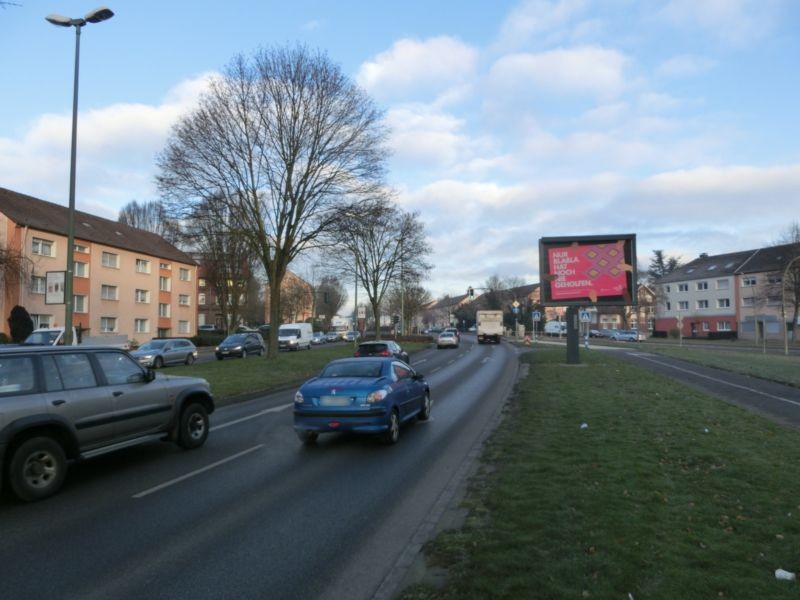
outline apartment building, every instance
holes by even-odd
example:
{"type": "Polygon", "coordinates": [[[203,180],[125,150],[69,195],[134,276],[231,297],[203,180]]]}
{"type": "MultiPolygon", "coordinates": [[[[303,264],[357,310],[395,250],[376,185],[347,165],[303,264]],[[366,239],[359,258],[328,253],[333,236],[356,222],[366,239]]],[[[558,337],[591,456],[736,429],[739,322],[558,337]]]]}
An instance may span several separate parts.
{"type": "MultiPolygon", "coordinates": [[[[159,336],[190,336],[196,332],[197,266],[191,258],[158,235],[76,210],[75,217],[73,281],[74,311],[73,322],[89,335],[122,334],[139,341],[159,336]]],[[[68,224],[68,208],[0,187],[0,247],[22,257],[23,270],[19,277],[6,277],[0,296],[1,331],[9,334],[7,318],[14,305],[21,305],[30,313],[37,327],[64,325],[64,304],[47,304],[46,299],[46,273],[66,270],[68,224]]]]}
{"type": "MultiPolygon", "coordinates": [[[[760,340],[767,339],[783,339],[785,325],[783,313],[783,275],[790,263],[800,252],[797,244],[784,245],[711,256],[704,254],[660,279],[655,285],[657,304],[656,330],[662,331],[679,330],[684,337],[708,337],[719,333],[760,340]]],[[[787,321],[792,317],[787,309],[787,321]]]]}

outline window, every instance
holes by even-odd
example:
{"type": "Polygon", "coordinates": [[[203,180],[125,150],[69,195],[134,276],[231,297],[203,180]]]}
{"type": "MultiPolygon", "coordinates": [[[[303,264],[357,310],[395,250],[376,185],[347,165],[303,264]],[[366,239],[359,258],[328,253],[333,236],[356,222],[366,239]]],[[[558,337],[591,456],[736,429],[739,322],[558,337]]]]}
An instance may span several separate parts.
{"type": "Polygon", "coordinates": [[[31,293],[36,294],[42,294],[46,293],[46,277],[32,276],[31,281],[31,293]]]}
{"type": "Polygon", "coordinates": [[[742,282],[742,287],[752,287],[757,285],[757,280],[755,276],[746,276],[748,277],[743,277],[742,282]]]}
{"type": "Polygon", "coordinates": [[[774,274],[768,276],[768,283],[772,285],[779,284],[783,283],[782,282],[782,274],[774,274]]]}
{"type": "Polygon", "coordinates": [[[37,380],[34,374],[34,361],[33,357],[27,356],[22,357],[7,357],[0,360],[0,397],[7,394],[16,395],[27,393],[31,393],[36,389],[37,380]]]}
{"type": "Polygon", "coordinates": [[[778,304],[778,305],[782,303],[782,296],[780,295],[768,295],[767,298],[767,302],[770,304],[778,304]]]}
{"type": "Polygon", "coordinates": [[[729,288],[729,280],[727,279],[720,279],[716,281],[716,289],[719,290],[728,290],[729,288]]]}
{"type": "Polygon", "coordinates": [[[697,303],[697,308],[700,309],[706,309],[710,306],[708,300],[698,300],[697,303]]]}
{"type": "Polygon", "coordinates": [[[204,278],[199,278],[198,281],[198,286],[201,287],[206,287],[206,279],[204,278]]]}
{"type": "Polygon", "coordinates": [[[666,309],[667,311],[671,311],[671,302],[666,302],[666,309]]]}
{"type": "Polygon", "coordinates": [[[179,304],[184,306],[188,306],[190,301],[189,296],[190,295],[184,294],[180,294],[179,297],[179,304]]]}
{"type": "Polygon", "coordinates": [[[150,261],[142,259],[136,259],[136,272],[141,273],[150,273],[150,261]]]}
{"type": "Polygon", "coordinates": [[[699,291],[703,291],[708,289],[708,282],[706,281],[696,282],[696,290],[699,291]]]}
{"type": "Polygon", "coordinates": [[[680,283],[682,284],[678,284],[678,292],[688,292],[688,291],[689,286],[688,283],[680,283]]]}
{"type": "Polygon", "coordinates": [[[140,289],[135,289],[135,303],[150,303],[150,293],[148,290],[140,289]]]}
{"type": "Polygon", "coordinates": [[[159,279],[159,289],[162,291],[170,291],[170,277],[160,276],[159,279]]]}
{"type": "Polygon", "coordinates": [[[170,317],[170,305],[165,303],[160,303],[159,306],[159,316],[162,317],[170,317]]]}
{"type": "Polygon", "coordinates": [[[728,298],[722,298],[717,300],[717,308],[729,308],[730,306],[730,299],[728,298]]]}
{"type": "Polygon", "coordinates": [[[720,331],[730,331],[731,329],[731,323],[728,321],[718,321],[717,324],[717,330],[720,331]]]}
{"type": "Polygon", "coordinates": [[[670,285],[666,285],[666,292],[669,293],[671,292],[671,287],[670,285]]]}
{"type": "Polygon", "coordinates": [[[54,241],[34,237],[32,240],[32,253],[36,255],[49,256],[53,256],[53,249],[54,241]]]}
{"type": "Polygon", "coordinates": [[[114,317],[101,317],[101,332],[106,333],[113,333],[117,331],[117,319],[114,317]]]}
{"type": "Polygon", "coordinates": [[[179,271],[179,279],[182,281],[190,281],[190,273],[189,269],[184,268],[180,268],[179,271]]]}
{"type": "Polygon", "coordinates": [[[68,354],[60,354],[53,357],[63,384],[65,390],[93,387],[97,385],[93,369],[89,358],[86,354],[78,353],[70,353],[68,354]]]}
{"type": "Polygon", "coordinates": [[[33,321],[34,328],[49,328],[52,319],[52,315],[42,314],[30,314],[33,321]]]}
{"type": "Polygon", "coordinates": [[[205,305],[206,303],[206,295],[205,293],[202,293],[198,294],[198,304],[201,305],[205,305]]]}
{"type": "Polygon", "coordinates": [[[73,311],[76,313],[87,313],[87,295],[73,295],[73,311]]]}
{"type": "Polygon", "coordinates": [[[161,262],[159,266],[161,270],[162,269],[167,270],[171,270],[171,265],[168,263],[161,262]]]}
{"type": "Polygon", "coordinates": [[[102,253],[102,266],[110,268],[118,268],[119,264],[119,255],[104,251],[102,253]]]}
{"type": "Polygon", "coordinates": [[[679,301],[678,304],[678,310],[688,310],[689,306],[689,305],[688,301],[679,301]]]}
{"type": "Polygon", "coordinates": [[[100,352],[95,355],[103,371],[106,380],[109,385],[120,385],[135,382],[141,382],[143,378],[142,370],[137,363],[127,356],[118,352],[100,352]]]}
{"type": "Polygon", "coordinates": [[[105,285],[101,285],[101,298],[104,300],[117,300],[118,298],[117,294],[118,290],[117,286],[105,285]]]}
{"type": "Polygon", "coordinates": [[[178,332],[182,334],[187,334],[190,332],[189,329],[189,321],[184,320],[180,320],[178,323],[178,332]]]}
{"type": "Polygon", "coordinates": [[[702,329],[705,333],[706,332],[710,331],[710,326],[709,322],[704,322],[706,321],[702,322],[702,329]]]}
{"type": "Polygon", "coordinates": [[[750,296],[752,297],[743,297],[742,300],[742,306],[747,307],[753,306],[754,304],[754,297],[750,296]]]}
{"type": "Polygon", "coordinates": [[[73,268],[73,273],[75,277],[88,277],[88,263],[75,261],[73,268]]]}
{"type": "Polygon", "coordinates": [[[74,244],[73,249],[74,247],[74,252],[82,253],[87,254],[89,253],[89,247],[81,244],[74,244]]]}
{"type": "Polygon", "coordinates": [[[136,333],[149,333],[149,319],[143,319],[137,318],[134,323],[135,327],[134,328],[136,333]]]}

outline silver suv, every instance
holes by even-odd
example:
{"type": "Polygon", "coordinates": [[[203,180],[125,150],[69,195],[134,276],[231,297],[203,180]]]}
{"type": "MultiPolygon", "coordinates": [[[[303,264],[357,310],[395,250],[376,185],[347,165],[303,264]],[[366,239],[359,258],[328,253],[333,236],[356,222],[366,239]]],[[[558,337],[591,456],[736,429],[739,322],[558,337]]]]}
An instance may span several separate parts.
{"type": "Polygon", "coordinates": [[[215,408],[208,382],[201,378],[166,376],[142,367],[125,351],[104,347],[0,347],[0,485],[4,476],[14,495],[24,501],[40,500],[57,492],[66,478],[67,461],[92,457],[136,444],[159,439],[169,439],[187,450],[204,445],[209,429],[209,415],[215,408]]]}

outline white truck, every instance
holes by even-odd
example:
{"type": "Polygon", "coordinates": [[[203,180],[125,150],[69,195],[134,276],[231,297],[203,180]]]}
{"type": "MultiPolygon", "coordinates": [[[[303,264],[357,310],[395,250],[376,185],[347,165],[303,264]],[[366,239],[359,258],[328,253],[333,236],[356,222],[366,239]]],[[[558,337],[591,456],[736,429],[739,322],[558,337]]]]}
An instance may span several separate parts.
{"type": "Polygon", "coordinates": [[[545,335],[552,336],[558,336],[560,337],[566,335],[567,324],[564,322],[556,320],[548,321],[545,323],[544,330],[545,335]]]}
{"type": "Polygon", "coordinates": [[[478,344],[490,343],[500,343],[503,332],[503,312],[500,310],[480,310],[476,312],[476,327],[478,344]]]}
{"type": "MultiPolygon", "coordinates": [[[[73,327],[72,341],[71,345],[100,346],[108,346],[128,350],[130,345],[127,335],[82,336],[79,341],[76,329],[73,327]]],[[[33,345],[50,345],[55,346],[64,344],[64,327],[37,328],[25,339],[24,344],[33,345]]]]}

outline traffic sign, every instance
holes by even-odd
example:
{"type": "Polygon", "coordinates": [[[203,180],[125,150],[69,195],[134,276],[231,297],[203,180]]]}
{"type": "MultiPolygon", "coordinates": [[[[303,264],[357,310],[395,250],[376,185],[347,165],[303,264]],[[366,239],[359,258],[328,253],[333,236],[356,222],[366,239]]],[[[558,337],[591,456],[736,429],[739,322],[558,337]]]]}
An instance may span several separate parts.
{"type": "Polygon", "coordinates": [[[591,318],[589,311],[588,311],[584,309],[580,311],[579,316],[580,322],[585,323],[586,323],[590,322],[591,318]]]}
{"type": "Polygon", "coordinates": [[[519,302],[515,300],[512,304],[512,305],[515,309],[519,307],[520,305],[520,303],[519,302]]]}
{"type": "Polygon", "coordinates": [[[532,315],[532,320],[536,322],[542,321],[541,320],[541,312],[539,311],[534,311],[530,314],[532,315]]]}

